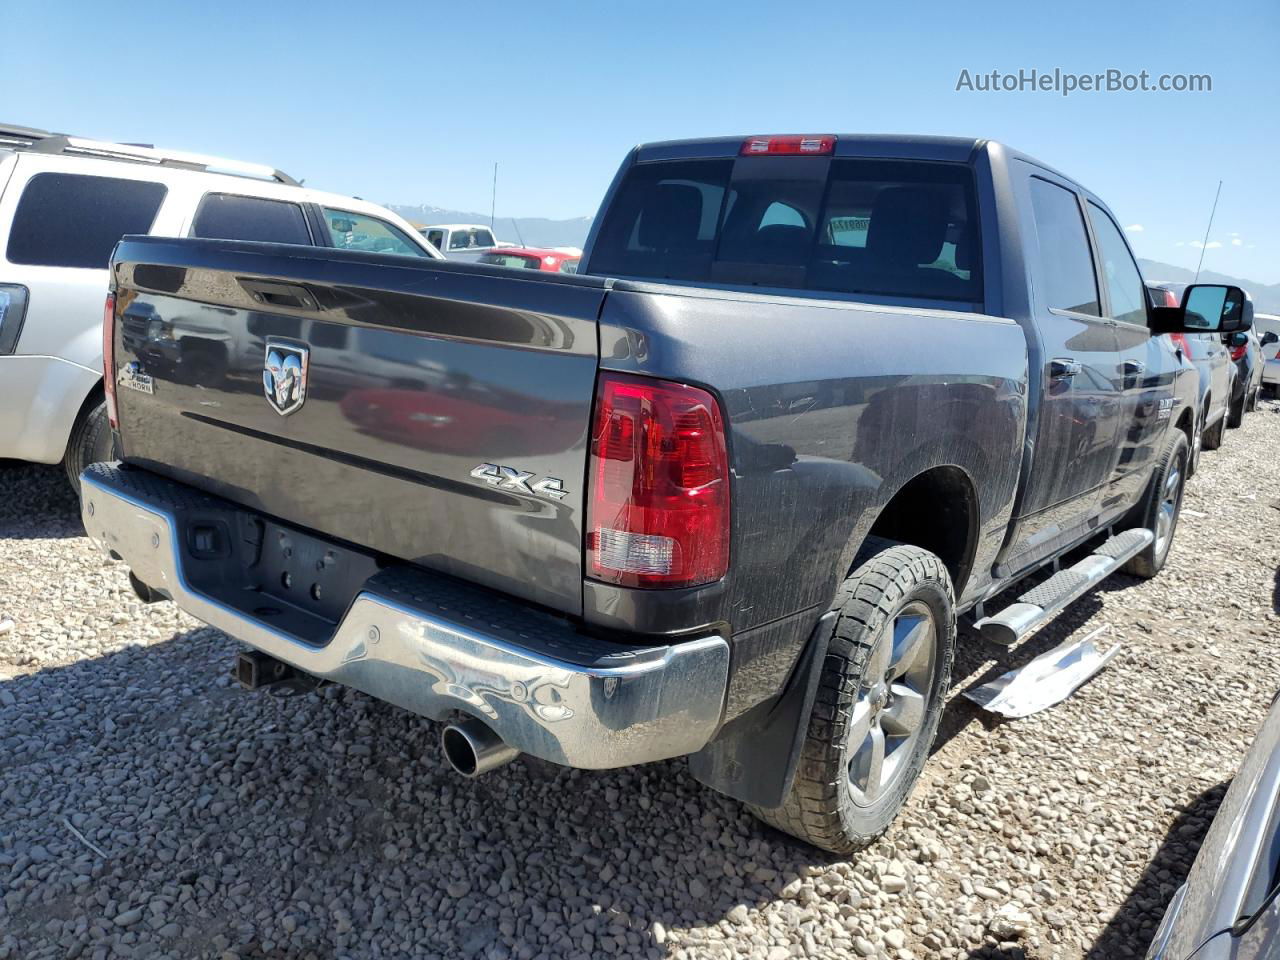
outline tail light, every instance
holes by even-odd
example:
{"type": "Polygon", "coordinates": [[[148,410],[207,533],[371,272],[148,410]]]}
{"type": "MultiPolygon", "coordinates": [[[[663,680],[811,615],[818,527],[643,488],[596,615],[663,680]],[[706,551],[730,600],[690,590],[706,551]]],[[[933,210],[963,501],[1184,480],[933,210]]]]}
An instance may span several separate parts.
{"type": "Polygon", "coordinates": [[[821,156],[833,154],[836,138],[832,135],[789,135],[787,136],[758,136],[748,138],[743,144],[740,151],[740,156],[769,155],[806,155],[821,156]]]}
{"type": "Polygon", "coordinates": [[[0,283],[0,355],[10,355],[16,352],[18,340],[21,334],[24,320],[27,300],[27,287],[18,285],[0,283]]]}
{"type": "Polygon", "coordinates": [[[1182,351],[1183,357],[1186,361],[1191,361],[1193,357],[1188,340],[1186,338],[1185,334],[1181,333],[1173,333],[1168,336],[1176,347],[1182,351]]]}
{"type": "Polygon", "coordinates": [[[1247,343],[1230,348],[1230,356],[1233,361],[1240,361],[1245,355],[1247,351],[1247,343]]]}
{"type": "Polygon", "coordinates": [[[1172,307],[1179,307],[1180,303],[1178,298],[1172,290],[1164,289],[1163,292],[1165,296],[1165,306],[1172,307]]]}
{"type": "Polygon", "coordinates": [[[601,375],[597,384],[590,456],[587,548],[589,576],[600,581],[636,587],[686,587],[720,580],[727,570],[729,549],[729,473],[724,423],[717,400],[705,390],[667,381],[608,373],[601,375]]]}
{"type": "Polygon", "coordinates": [[[102,343],[103,347],[104,387],[107,412],[111,429],[118,429],[118,418],[117,414],[114,353],[115,301],[115,293],[108,293],[104,305],[102,343]]]}

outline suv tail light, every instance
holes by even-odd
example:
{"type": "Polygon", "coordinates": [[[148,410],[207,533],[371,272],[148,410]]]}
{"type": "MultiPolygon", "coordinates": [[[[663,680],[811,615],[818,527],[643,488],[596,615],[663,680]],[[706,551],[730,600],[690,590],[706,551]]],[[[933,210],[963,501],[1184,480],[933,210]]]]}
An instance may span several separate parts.
{"type": "Polygon", "coordinates": [[[104,388],[108,419],[112,429],[118,429],[118,419],[117,414],[114,351],[115,293],[107,293],[104,306],[102,342],[103,348],[104,388]]]}
{"type": "Polygon", "coordinates": [[[832,135],[788,135],[786,136],[757,136],[748,138],[743,144],[740,151],[740,156],[769,155],[806,155],[821,156],[833,154],[836,138],[832,135]]]}
{"type": "Polygon", "coordinates": [[[27,302],[27,287],[15,284],[0,284],[0,356],[16,353],[17,343],[22,330],[27,302]]]}
{"type": "Polygon", "coordinates": [[[1247,343],[1239,346],[1232,347],[1230,350],[1230,356],[1233,361],[1239,361],[1244,357],[1247,350],[1247,343]]]}
{"type": "Polygon", "coordinates": [[[717,400],[705,390],[677,383],[621,374],[601,373],[597,384],[590,453],[587,522],[588,575],[595,579],[630,587],[687,587],[719,580],[727,571],[730,533],[728,461],[724,423],[717,400]]]}

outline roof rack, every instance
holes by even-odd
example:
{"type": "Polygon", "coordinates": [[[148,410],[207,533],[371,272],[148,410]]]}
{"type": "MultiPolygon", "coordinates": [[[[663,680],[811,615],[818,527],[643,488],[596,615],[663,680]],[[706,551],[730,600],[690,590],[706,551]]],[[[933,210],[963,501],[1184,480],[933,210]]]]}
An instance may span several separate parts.
{"type": "Polygon", "coordinates": [[[35,153],[92,157],[215,173],[272,181],[292,186],[300,186],[299,181],[272,167],[182,151],[159,149],[138,145],[100,141],[0,123],[0,145],[35,153]]]}
{"type": "Polygon", "coordinates": [[[52,136],[59,136],[48,131],[0,122],[0,148],[22,148],[29,147],[34,143],[52,136]]]}

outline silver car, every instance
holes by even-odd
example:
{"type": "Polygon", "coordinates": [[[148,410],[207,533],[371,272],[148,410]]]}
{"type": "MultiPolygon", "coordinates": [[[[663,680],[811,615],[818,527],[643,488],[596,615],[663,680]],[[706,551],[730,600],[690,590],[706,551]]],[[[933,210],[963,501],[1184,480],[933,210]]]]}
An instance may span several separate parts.
{"type": "Polygon", "coordinates": [[[1265,359],[1262,377],[1262,391],[1275,395],[1280,392],[1280,316],[1256,313],[1254,327],[1262,347],[1262,354],[1265,359]]]}
{"type": "Polygon", "coordinates": [[[1280,697],[1275,700],[1225,797],[1199,851],[1185,883],[1175,894],[1146,957],[1152,960],[1280,960],[1280,902],[1277,872],[1280,868],[1280,697]]]}

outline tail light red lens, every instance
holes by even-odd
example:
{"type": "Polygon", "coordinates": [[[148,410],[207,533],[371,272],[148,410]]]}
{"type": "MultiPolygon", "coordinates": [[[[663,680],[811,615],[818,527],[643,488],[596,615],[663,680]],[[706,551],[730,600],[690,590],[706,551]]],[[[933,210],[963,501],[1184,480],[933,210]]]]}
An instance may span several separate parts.
{"type": "Polygon", "coordinates": [[[1242,346],[1232,347],[1230,351],[1231,359],[1234,361],[1239,361],[1244,357],[1247,350],[1247,345],[1240,345],[1242,346]]]}
{"type": "Polygon", "coordinates": [[[1165,306],[1172,307],[1179,307],[1180,303],[1178,298],[1172,290],[1164,289],[1165,301],[1165,306]]]}
{"type": "Polygon", "coordinates": [[[114,353],[115,301],[115,293],[108,293],[104,304],[102,343],[103,349],[104,387],[108,419],[112,429],[118,429],[118,418],[117,414],[114,353]]]}
{"type": "Polygon", "coordinates": [[[728,565],[730,531],[728,458],[723,418],[717,400],[707,391],[678,383],[605,372],[598,380],[591,443],[586,541],[589,577],[606,582],[635,587],[684,587],[712,582],[724,576],[728,565]]]}
{"type": "Polygon", "coordinates": [[[833,154],[836,138],[832,135],[788,135],[786,136],[757,136],[748,138],[743,144],[740,150],[740,156],[767,155],[802,155],[821,156],[833,154]]]}

